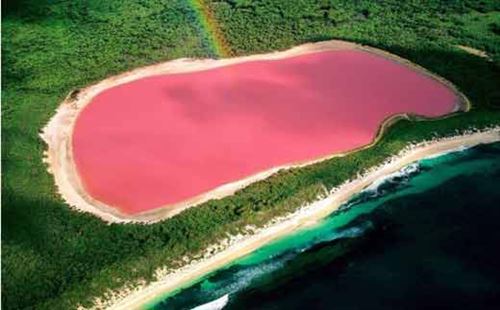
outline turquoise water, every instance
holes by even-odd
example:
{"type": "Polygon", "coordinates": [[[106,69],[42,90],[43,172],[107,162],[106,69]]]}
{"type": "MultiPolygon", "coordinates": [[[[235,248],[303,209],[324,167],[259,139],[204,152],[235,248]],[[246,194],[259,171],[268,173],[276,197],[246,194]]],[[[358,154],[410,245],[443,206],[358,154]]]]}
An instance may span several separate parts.
{"type": "Polygon", "coordinates": [[[157,303],[149,306],[153,309],[189,309],[226,296],[230,297],[225,309],[302,309],[306,307],[318,309],[401,308],[417,308],[441,305],[447,308],[498,308],[500,302],[500,253],[495,249],[500,243],[500,233],[493,229],[500,219],[500,142],[424,160],[409,166],[384,181],[363,191],[317,225],[294,233],[260,249],[207,276],[189,287],[165,296],[157,303]]]}

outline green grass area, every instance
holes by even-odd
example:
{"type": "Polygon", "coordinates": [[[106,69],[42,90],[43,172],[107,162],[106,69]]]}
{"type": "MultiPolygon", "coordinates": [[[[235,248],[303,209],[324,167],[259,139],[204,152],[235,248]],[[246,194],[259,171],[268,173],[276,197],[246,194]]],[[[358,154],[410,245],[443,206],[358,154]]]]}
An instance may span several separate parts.
{"type": "Polygon", "coordinates": [[[214,54],[192,7],[185,1],[25,1],[3,4],[2,63],[2,306],[6,309],[38,308],[43,309],[69,309],[80,303],[88,305],[92,297],[101,295],[107,288],[118,288],[129,281],[141,278],[151,279],[152,273],[159,265],[178,266],[183,255],[195,253],[231,232],[238,232],[247,224],[262,225],[275,216],[290,212],[305,202],[314,200],[323,187],[331,188],[366,168],[381,162],[388,156],[404,147],[408,141],[417,141],[437,135],[448,135],[470,126],[481,127],[500,123],[500,69],[500,5],[498,1],[347,1],[243,1],[233,0],[208,2],[232,50],[238,55],[287,48],[303,42],[331,39],[345,39],[385,49],[415,62],[455,83],[473,102],[471,113],[437,121],[416,122],[402,121],[394,126],[376,147],[342,158],[333,159],[310,167],[287,171],[252,185],[232,196],[191,209],[169,220],[153,225],[107,225],[90,215],[70,210],[56,194],[53,181],[41,159],[45,146],[38,134],[68,92],[126,70],[147,64],[185,56],[206,57],[214,54]],[[486,51],[493,61],[468,54],[455,47],[458,43],[486,51]]]}

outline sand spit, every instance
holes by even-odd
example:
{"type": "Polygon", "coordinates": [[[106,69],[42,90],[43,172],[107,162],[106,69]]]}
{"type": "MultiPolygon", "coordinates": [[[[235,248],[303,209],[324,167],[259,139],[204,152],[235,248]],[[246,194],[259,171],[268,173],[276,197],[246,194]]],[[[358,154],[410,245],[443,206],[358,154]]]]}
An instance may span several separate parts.
{"type": "Polygon", "coordinates": [[[94,309],[137,309],[167,293],[183,287],[202,276],[252,252],[270,242],[286,235],[302,227],[306,227],[314,224],[337,209],[354,195],[376,182],[412,163],[422,159],[468,148],[481,144],[500,142],[500,126],[479,131],[470,130],[460,135],[444,138],[440,138],[415,144],[411,144],[398,154],[390,158],[379,166],[369,169],[366,173],[346,182],[330,191],[313,203],[305,206],[288,216],[274,220],[262,229],[250,229],[251,233],[245,236],[241,235],[233,236],[222,242],[207,249],[201,259],[191,261],[181,268],[175,270],[159,269],[156,274],[157,280],[146,285],[143,281],[120,291],[107,292],[104,299],[96,299],[94,309]]]}
{"type": "MultiPolygon", "coordinates": [[[[98,83],[77,91],[70,93],[57,110],[56,113],[42,131],[41,136],[48,146],[44,160],[47,164],[49,172],[53,174],[58,192],[67,203],[73,208],[80,211],[92,213],[107,222],[138,222],[151,223],[171,217],[188,208],[210,200],[224,197],[230,195],[254,182],[264,179],[282,169],[305,166],[337,156],[343,156],[347,154],[337,154],[305,162],[300,162],[267,170],[237,181],[222,185],[208,192],[179,203],[132,215],[126,214],[91,197],[85,190],[79,176],[73,159],[72,140],[72,134],[77,117],[84,107],[98,94],[109,88],[143,78],[158,75],[192,72],[211,69],[229,65],[258,60],[274,60],[323,51],[346,50],[360,50],[379,55],[409,67],[449,87],[457,96],[458,100],[455,112],[466,111],[471,107],[468,100],[453,84],[421,67],[397,56],[381,50],[348,42],[333,40],[329,41],[301,45],[285,51],[217,60],[211,59],[191,59],[183,58],[133,70],[104,80],[98,83]]],[[[386,120],[381,126],[377,135],[373,142],[359,149],[352,150],[352,152],[372,146],[380,138],[386,127],[398,119],[409,117],[405,115],[394,115],[386,120]]]]}
{"type": "Polygon", "coordinates": [[[458,48],[472,55],[477,56],[482,58],[486,58],[487,60],[491,61],[491,59],[487,53],[485,51],[470,47],[470,46],[461,45],[457,45],[458,48]]]}

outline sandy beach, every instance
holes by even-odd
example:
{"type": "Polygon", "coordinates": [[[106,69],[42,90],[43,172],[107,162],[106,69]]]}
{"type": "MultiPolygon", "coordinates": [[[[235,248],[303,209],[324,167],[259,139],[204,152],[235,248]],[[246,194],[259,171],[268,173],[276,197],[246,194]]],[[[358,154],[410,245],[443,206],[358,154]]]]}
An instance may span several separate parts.
{"type": "Polygon", "coordinates": [[[48,146],[44,160],[47,164],[49,172],[53,174],[58,192],[68,205],[77,210],[91,213],[107,222],[134,222],[153,223],[173,216],[190,207],[198,205],[211,199],[216,199],[231,195],[238,190],[252,183],[266,178],[282,169],[310,165],[333,157],[345,155],[371,146],[378,141],[387,126],[400,118],[407,118],[407,114],[397,114],[386,119],[380,126],[378,133],[371,143],[359,148],[353,149],[346,153],[337,153],[311,160],[274,167],[236,181],[224,184],[206,192],[178,203],[163,206],[150,211],[133,214],[127,214],[92,197],[85,189],[75,164],[72,139],[76,120],[83,109],[91,102],[93,98],[107,89],[143,78],[159,75],[200,71],[257,60],[276,60],[323,51],[354,50],[364,51],[380,56],[408,67],[443,84],[455,93],[458,99],[454,111],[467,111],[470,107],[469,101],[453,84],[421,67],[397,56],[378,49],[348,42],[333,40],[324,42],[304,44],[285,51],[217,60],[211,59],[179,59],[137,69],[115,76],[106,79],[98,83],[69,94],[42,132],[41,136],[48,146]]]}
{"type": "Polygon", "coordinates": [[[95,309],[137,309],[167,293],[187,285],[198,278],[227,264],[257,249],[270,242],[286,235],[298,229],[314,224],[337,209],[352,196],[372,184],[416,161],[426,158],[482,144],[492,143],[500,141],[500,128],[496,127],[479,132],[470,131],[461,135],[424,142],[409,146],[399,154],[391,158],[382,165],[369,170],[367,173],[332,190],[329,195],[266,227],[249,236],[240,237],[227,247],[219,252],[206,258],[191,263],[173,272],[160,274],[158,280],[147,285],[139,286],[132,290],[125,290],[121,292],[115,292],[114,296],[105,302],[98,300],[95,309]]]}

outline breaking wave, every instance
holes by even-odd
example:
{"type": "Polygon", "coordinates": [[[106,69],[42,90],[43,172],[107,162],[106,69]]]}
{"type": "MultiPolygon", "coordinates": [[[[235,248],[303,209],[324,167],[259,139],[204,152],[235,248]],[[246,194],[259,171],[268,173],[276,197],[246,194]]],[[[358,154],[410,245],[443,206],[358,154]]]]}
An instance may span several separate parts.
{"type": "Polygon", "coordinates": [[[420,163],[416,162],[402,168],[402,169],[377,180],[367,187],[339,209],[340,211],[348,209],[353,206],[362,203],[378,198],[401,189],[402,188],[408,186],[410,179],[423,171],[423,169],[420,163]]]}
{"type": "Polygon", "coordinates": [[[368,230],[374,228],[374,224],[370,221],[366,221],[361,224],[356,226],[351,227],[340,230],[338,230],[336,235],[335,237],[331,239],[331,241],[344,238],[356,238],[361,236],[368,230]]]}
{"type": "Polygon", "coordinates": [[[217,299],[201,305],[195,307],[190,310],[219,310],[224,308],[227,304],[229,300],[229,294],[227,294],[217,299]]]}
{"type": "Polygon", "coordinates": [[[263,263],[242,268],[238,264],[231,270],[232,276],[222,281],[217,281],[216,288],[212,288],[212,293],[217,294],[227,293],[229,294],[237,292],[251,284],[255,280],[278,269],[282,268],[285,263],[296,256],[290,253],[286,253],[275,259],[271,259],[263,263]]]}

